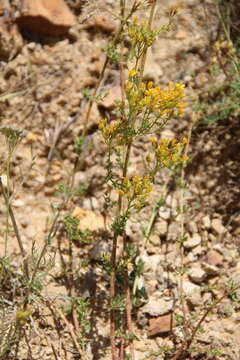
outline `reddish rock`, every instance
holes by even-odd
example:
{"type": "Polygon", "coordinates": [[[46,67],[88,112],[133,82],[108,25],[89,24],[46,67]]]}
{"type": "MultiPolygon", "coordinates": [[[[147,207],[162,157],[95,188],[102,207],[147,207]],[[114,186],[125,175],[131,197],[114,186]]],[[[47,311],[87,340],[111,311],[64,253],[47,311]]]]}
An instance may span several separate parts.
{"type": "Polygon", "coordinates": [[[76,20],[75,17],[70,10],[63,0],[23,0],[21,10],[21,15],[15,20],[21,29],[25,29],[31,32],[47,34],[48,35],[57,35],[64,34],[68,29],[76,24],[76,20]]]}
{"type": "Polygon", "coordinates": [[[111,33],[115,31],[116,29],[116,25],[111,19],[111,18],[105,15],[97,15],[88,20],[85,26],[86,29],[98,29],[102,31],[107,33],[111,33]]]}
{"type": "Polygon", "coordinates": [[[206,259],[205,257],[205,262],[210,265],[217,266],[222,266],[223,264],[223,259],[222,255],[218,253],[218,252],[214,250],[210,250],[207,254],[206,259]]]}
{"type": "Polygon", "coordinates": [[[117,100],[121,100],[121,90],[120,86],[116,86],[107,90],[107,95],[100,101],[100,105],[107,109],[113,109],[115,106],[115,101],[117,100]]]}
{"type": "Polygon", "coordinates": [[[172,328],[176,325],[176,321],[174,320],[174,316],[171,314],[166,314],[168,315],[158,316],[160,317],[150,319],[149,323],[148,336],[154,336],[160,334],[166,333],[172,330],[170,329],[172,328]]]}

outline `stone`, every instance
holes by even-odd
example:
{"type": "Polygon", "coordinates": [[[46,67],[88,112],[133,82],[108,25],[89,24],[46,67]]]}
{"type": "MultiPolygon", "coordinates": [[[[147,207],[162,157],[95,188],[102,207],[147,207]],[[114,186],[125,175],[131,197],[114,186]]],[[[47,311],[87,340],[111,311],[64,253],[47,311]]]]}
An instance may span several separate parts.
{"type": "Polygon", "coordinates": [[[211,225],[211,227],[213,230],[217,235],[221,235],[225,233],[226,232],[226,228],[223,225],[221,219],[213,219],[211,225]]]}
{"type": "Polygon", "coordinates": [[[13,201],[12,204],[13,206],[19,208],[17,207],[21,207],[25,206],[25,202],[24,201],[20,199],[17,199],[13,201]]]}
{"type": "Polygon", "coordinates": [[[154,234],[152,234],[149,239],[149,242],[153,245],[157,247],[161,246],[160,245],[160,239],[158,235],[154,234]]]}
{"type": "Polygon", "coordinates": [[[201,290],[200,286],[196,285],[189,281],[183,281],[183,293],[186,297],[187,302],[190,306],[194,307],[196,306],[200,306],[202,303],[201,290]]]}
{"type": "Polygon", "coordinates": [[[160,316],[156,318],[150,319],[149,323],[148,336],[154,336],[165,333],[169,332],[176,324],[176,322],[173,315],[172,314],[168,314],[166,315],[160,316]]]}
{"type": "Polygon", "coordinates": [[[171,211],[170,208],[162,207],[161,207],[159,211],[159,214],[160,218],[165,219],[163,220],[167,220],[170,219],[171,215],[171,211]]]}
{"type": "Polygon", "coordinates": [[[202,265],[205,271],[208,275],[214,276],[219,274],[220,273],[220,269],[217,266],[211,265],[207,263],[203,263],[202,265]]]}
{"type": "Polygon", "coordinates": [[[104,15],[97,15],[93,17],[92,17],[86,22],[85,29],[99,29],[106,33],[111,33],[115,31],[116,29],[116,23],[111,20],[111,17],[104,15]]]}
{"type": "Polygon", "coordinates": [[[204,270],[199,267],[194,268],[190,269],[188,273],[191,280],[197,283],[201,283],[206,277],[206,274],[204,270]]]}
{"type": "Polygon", "coordinates": [[[144,263],[144,273],[147,272],[152,272],[150,273],[157,271],[158,268],[160,264],[161,259],[159,255],[152,255],[150,256],[146,254],[148,253],[143,253],[140,258],[144,263]]]}
{"type": "Polygon", "coordinates": [[[20,29],[27,30],[30,32],[46,34],[47,35],[60,35],[66,33],[68,30],[70,28],[76,24],[76,18],[63,0],[23,0],[21,8],[20,14],[17,18],[16,21],[20,29]]]}
{"type": "Polygon", "coordinates": [[[115,106],[115,101],[117,100],[121,100],[121,90],[120,86],[115,86],[107,90],[107,94],[99,103],[99,105],[103,106],[105,108],[110,110],[114,108],[115,106]]]}
{"type": "Polygon", "coordinates": [[[190,221],[186,223],[186,227],[189,232],[193,234],[198,232],[198,228],[196,223],[192,221],[190,221]]]}
{"type": "Polygon", "coordinates": [[[175,38],[178,40],[184,40],[188,38],[189,36],[189,34],[184,30],[180,30],[176,33],[175,38]]]}
{"type": "Polygon", "coordinates": [[[150,50],[147,57],[146,62],[146,64],[144,74],[144,78],[148,80],[151,80],[155,82],[159,82],[160,79],[163,74],[163,70],[162,70],[161,66],[157,60],[157,63],[154,55],[152,51],[150,50]]]}
{"type": "Polygon", "coordinates": [[[167,235],[167,240],[177,240],[179,236],[180,230],[180,224],[176,222],[174,222],[170,224],[168,228],[167,235]]]}
{"type": "Polygon", "coordinates": [[[209,229],[211,226],[211,221],[209,216],[207,215],[203,217],[202,220],[203,226],[205,229],[209,229]]]}
{"type": "Polygon", "coordinates": [[[104,229],[104,220],[103,216],[95,214],[93,211],[83,209],[77,206],[74,210],[72,214],[72,216],[76,217],[79,221],[79,226],[78,226],[80,230],[84,230],[88,229],[92,231],[96,231],[99,230],[104,229]]]}
{"type": "Polygon", "coordinates": [[[167,233],[167,229],[168,225],[166,220],[162,219],[158,220],[154,227],[156,233],[160,235],[165,235],[167,233]]]}
{"type": "Polygon", "coordinates": [[[207,254],[204,260],[204,262],[210,265],[215,266],[223,266],[223,256],[218,252],[214,250],[210,250],[207,254]]]}
{"type": "Polygon", "coordinates": [[[184,282],[183,280],[183,289],[184,293],[186,296],[190,296],[194,293],[196,292],[200,293],[200,286],[196,285],[189,281],[185,280],[184,282]]]}
{"type": "Polygon", "coordinates": [[[158,316],[166,314],[173,310],[173,302],[172,300],[168,301],[164,299],[158,299],[154,297],[152,297],[146,305],[142,308],[142,312],[147,314],[151,316],[158,316]]]}
{"type": "Polygon", "coordinates": [[[183,243],[185,248],[188,249],[189,249],[193,248],[197,246],[201,243],[201,239],[200,235],[196,233],[197,234],[194,234],[190,237],[183,243]]]}

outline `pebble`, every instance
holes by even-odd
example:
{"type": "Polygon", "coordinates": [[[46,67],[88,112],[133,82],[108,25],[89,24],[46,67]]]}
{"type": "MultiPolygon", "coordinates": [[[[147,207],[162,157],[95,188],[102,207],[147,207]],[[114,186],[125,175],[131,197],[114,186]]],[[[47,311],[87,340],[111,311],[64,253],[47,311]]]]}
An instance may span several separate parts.
{"type": "Polygon", "coordinates": [[[176,222],[174,222],[170,224],[168,228],[167,237],[168,240],[177,240],[179,236],[180,230],[180,224],[176,222]]]}
{"type": "Polygon", "coordinates": [[[155,227],[155,232],[160,235],[165,235],[167,233],[167,229],[168,225],[166,220],[162,219],[156,223],[154,229],[155,227]]]}
{"type": "Polygon", "coordinates": [[[211,226],[211,221],[209,216],[207,215],[203,217],[202,220],[203,225],[205,229],[209,229],[211,226]]]}
{"type": "Polygon", "coordinates": [[[154,255],[148,256],[146,253],[141,255],[141,259],[144,263],[144,272],[155,272],[160,264],[161,259],[159,255],[154,255]]]}
{"type": "Polygon", "coordinates": [[[189,281],[185,280],[184,282],[183,280],[183,290],[186,296],[189,296],[193,294],[194,293],[198,293],[196,292],[200,293],[200,286],[196,285],[189,281]]]}
{"type": "Polygon", "coordinates": [[[213,276],[218,275],[220,274],[220,270],[217,266],[211,265],[207,263],[203,263],[202,265],[204,269],[207,274],[213,276]]]}
{"type": "Polygon", "coordinates": [[[17,199],[13,201],[12,204],[14,207],[21,207],[25,206],[25,202],[24,201],[20,199],[17,199]]]}
{"type": "Polygon", "coordinates": [[[226,232],[226,228],[223,225],[221,220],[219,219],[213,219],[211,225],[211,227],[213,230],[217,235],[221,235],[225,233],[226,232]]]}
{"type": "Polygon", "coordinates": [[[218,252],[214,250],[210,250],[207,254],[207,255],[204,262],[212,266],[222,266],[223,264],[223,256],[218,252]]]}
{"type": "Polygon", "coordinates": [[[166,315],[160,316],[156,318],[150,319],[149,323],[148,336],[153,336],[169,332],[176,324],[176,322],[173,315],[172,314],[168,314],[166,315]]]}
{"type": "Polygon", "coordinates": [[[142,312],[147,314],[151,316],[158,316],[166,314],[173,310],[173,300],[167,301],[163,299],[158,299],[154,297],[152,297],[146,305],[142,308],[142,312]]]}
{"type": "Polygon", "coordinates": [[[186,249],[190,249],[195,247],[199,245],[201,242],[201,238],[199,234],[195,233],[194,235],[184,242],[184,246],[186,249]]]}
{"type": "Polygon", "coordinates": [[[159,211],[159,214],[160,218],[165,219],[163,220],[167,220],[170,219],[171,215],[171,210],[169,208],[161,207],[159,211]]]}
{"type": "Polygon", "coordinates": [[[202,268],[198,267],[190,269],[188,273],[191,280],[197,283],[201,283],[206,277],[206,273],[205,272],[202,268]]]}

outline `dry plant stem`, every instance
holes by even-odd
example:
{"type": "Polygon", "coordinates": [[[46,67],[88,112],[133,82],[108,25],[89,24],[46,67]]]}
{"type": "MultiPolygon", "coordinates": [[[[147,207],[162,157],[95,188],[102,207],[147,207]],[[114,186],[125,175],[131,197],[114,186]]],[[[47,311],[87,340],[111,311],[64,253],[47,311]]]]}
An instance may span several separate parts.
{"type": "MultiPolygon", "coordinates": [[[[223,29],[224,32],[227,39],[231,44],[232,42],[230,35],[229,29],[227,27],[220,9],[219,3],[220,2],[216,1],[216,6],[217,14],[222,25],[223,29]]],[[[235,72],[238,76],[239,79],[240,73],[238,63],[236,56],[233,56],[232,60],[232,64],[233,62],[235,72]]]]}
{"type": "MultiPolygon", "coordinates": [[[[124,27],[127,21],[138,8],[140,4],[138,1],[134,1],[133,5],[126,19],[122,18],[120,26],[113,40],[113,45],[115,46],[117,45],[119,41],[124,27]]],[[[95,98],[101,85],[103,78],[104,78],[104,74],[108,65],[110,58],[107,56],[104,62],[99,78],[98,82],[94,90],[93,94],[93,98],[95,98]]],[[[88,107],[84,124],[84,127],[82,132],[82,136],[84,136],[85,135],[87,131],[87,127],[92,108],[94,101],[95,100],[90,100],[89,103],[88,107]]],[[[121,0],[121,3],[124,3],[123,4],[125,9],[125,0],[121,0]]],[[[124,11],[122,11],[123,8],[121,4],[121,16],[124,11]]]]}
{"type": "MultiPolygon", "coordinates": [[[[110,300],[111,304],[115,297],[116,267],[116,259],[117,245],[118,235],[114,232],[113,245],[111,255],[111,263],[112,269],[110,281],[110,300]]],[[[116,354],[115,333],[115,311],[111,308],[110,315],[110,337],[112,356],[112,360],[116,360],[116,354]]],[[[124,163],[123,170],[122,178],[126,177],[131,147],[131,143],[130,142],[127,146],[124,163]]],[[[118,202],[118,207],[116,216],[119,217],[121,213],[122,207],[122,201],[123,199],[121,195],[119,195],[118,202]]]]}
{"type": "MultiPolygon", "coordinates": [[[[184,250],[183,243],[181,240],[180,245],[180,255],[181,261],[180,282],[180,300],[184,317],[184,329],[187,334],[189,332],[187,323],[186,314],[185,301],[184,297],[183,284],[183,271],[182,273],[184,262],[184,250]]],[[[184,214],[184,190],[183,185],[185,177],[185,173],[184,168],[183,166],[181,170],[180,185],[181,186],[180,193],[180,211],[181,215],[180,226],[180,239],[183,239],[184,235],[184,223],[185,219],[184,214]]],[[[190,125],[187,137],[187,143],[184,150],[184,156],[186,156],[186,158],[189,151],[189,145],[192,133],[192,132],[194,121],[192,121],[190,125]]]]}
{"type": "MultiPolygon", "coordinates": [[[[112,269],[110,281],[110,301],[112,304],[113,298],[114,300],[116,290],[115,289],[116,283],[115,285],[116,279],[116,256],[118,235],[115,232],[113,240],[113,246],[111,256],[111,263],[112,269]]],[[[111,309],[110,314],[110,340],[111,344],[112,360],[116,360],[116,355],[115,332],[115,311],[111,309]]],[[[132,145],[132,141],[130,141],[127,146],[126,149],[124,162],[122,175],[122,179],[126,178],[131,149],[132,145]]],[[[147,46],[145,46],[141,60],[140,66],[140,70],[139,83],[142,81],[143,75],[146,59],[147,50],[147,46]]],[[[150,14],[148,24],[150,29],[152,24],[156,2],[156,0],[151,6],[150,14]]],[[[117,215],[118,218],[121,214],[123,197],[119,194],[117,215]]],[[[129,314],[129,300],[128,298],[127,309],[126,309],[129,314]]],[[[132,344],[131,351],[134,357],[134,349],[132,344]]],[[[131,326],[132,320],[128,321],[128,326],[132,327],[131,326]]],[[[124,4],[122,0],[120,0],[120,5],[124,4]]],[[[122,26],[121,23],[120,30],[122,26]]],[[[134,120],[133,125],[134,127],[134,120]]],[[[130,316],[131,319],[131,313],[130,316]]],[[[130,301],[131,303],[131,298],[130,301]]]]}
{"type": "MultiPolygon", "coordinates": [[[[124,284],[125,291],[126,305],[126,316],[128,333],[133,335],[133,329],[132,318],[131,316],[132,310],[131,291],[129,281],[128,270],[125,271],[124,284]]],[[[123,43],[121,43],[121,54],[120,67],[121,87],[122,99],[123,107],[124,109],[125,97],[124,85],[125,81],[124,73],[123,54],[123,43]]],[[[130,148],[130,144],[127,148],[127,149],[124,167],[123,170],[123,178],[126,177],[127,172],[127,168],[129,160],[131,146],[130,148]]],[[[134,346],[134,342],[132,338],[130,341],[130,345],[131,359],[135,360],[134,346]]],[[[127,243],[127,239],[125,231],[123,235],[124,247],[124,252],[126,252],[127,243]]],[[[122,0],[122,18],[124,18],[125,2],[125,0],[122,0]]],[[[122,204],[119,204],[119,211],[121,211],[122,204]]]]}
{"type": "MultiPolygon", "coordinates": [[[[126,317],[127,323],[128,335],[133,335],[133,330],[132,315],[131,317],[132,311],[131,291],[129,283],[128,269],[125,270],[124,279],[124,287],[126,306],[126,317]]],[[[130,344],[131,360],[135,360],[134,343],[134,341],[131,337],[130,342],[130,344]]],[[[123,237],[124,246],[124,250],[126,253],[127,243],[127,239],[126,232],[124,232],[123,237]]]]}
{"type": "Polygon", "coordinates": [[[145,241],[143,247],[145,249],[146,249],[151,233],[156,220],[158,216],[159,207],[156,205],[153,209],[151,217],[149,221],[147,229],[145,235],[145,241]]]}
{"type": "Polygon", "coordinates": [[[36,265],[31,278],[29,288],[32,285],[35,279],[36,275],[38,271],[42,260],[45,255],[48,245],[49,247],[49,243],[50,243],[55,231],[56,224],[60,215],[60,210],[58,210],[53,220],[53,222],[46,240],[44,245],[40,254],[36,265]]]}
{"type": "Polygon", "coordinates": [[[121,341],[119,355],[119,359],[122,360],[124,360],[125,354],[125,340],[123,336],[121,339],[121,341]]]}
{"type": "MultiPolygon", "coordinates": [[[[110,308],[111,306],[113,301],[115,297],[115,288],[116,268],[116,260],[117,240],[117,236],[118,235],[114,234],[112,251],[111,254],[111,263],[112,267],[110,281],[110,308]]],[[[110,314],[110,340],[111,346],[112,360],[116,360],[116,353],[115,332],[115,312],[111,307],[110,314]]]]}
{"type": "Polygon", "coordinates": [[[33,360],[33,358],[30,344],[29,343],[29,339],[28,337],[25,329],[23,329],[24,337],[27,345],[28,351],[28,356],[29,360],[33,360]]]}
{"type": "Polygon", "coordinates": [[[6,218],[6,224],[5,241],[5,247],[4,251],[6,257],[7,255],[7,247],[8,243],[9,227],[9,214],[10,196],[10,188],[9,184],[10,180],[10,164],[11,156],[12,155],[8,154],[7,165],[7,188],[6,197],[7,201],[6,205],[7,209],[6,218]]]}
{"type": "Polygon", "coordinates": [[[58,307],[54,307],[52,310],[52,306],[49,302],[42,298],[43,301],[47,304],[48,308],[51,308],[51,312],[55,313],[59,314],[58,315],[62,320],[66,326],[68,330],[71,337],[73,343],[79,353],[79,354],[83,360],[87,360],[87,356],[86,358],[84,351],[81,348],[77,340],[77,338],[74,332],[74,330],[72,326],[68,321],[63,313],[58,307]]]}
{"type": "MultiPolygon", "coordinates": [[[[143,51],[143,53],[140,64],[140,81],[141,83],[144,71],[146,60],[147,54],[147,50],[148,48],[146,44],[143,51]]],[[[148,26],[151,31],[151,29],[154,16],[154,13],[157,1],[155,0],[153,0],[151,7],[148,23],[148,26]]]]}
{"type": "Polygon", "coordinates": [[[27,278],[29,281],[29,272],[28,263],[25,250],[24,249],[22,241],[18,228],[13,211],[11,205],[8,200],[8,197],[6,193],[0,177],[0,188],[2,192],[4,199],[5,205],[7,206],[9,213],[10,218],[12,223],[15,235],[17,239],[21,255],[23,259],[23,261],[24,271],[27,278]]]}
{"type": "Polygon", "coordinates": [[[56,307],[55,310],[63,321],[66,326],[67,327],[73,342],[81,357],[81,359],[86,359],[85,355],[83,351],[79,345],[77,338],[71,325],[67,320],[65,316],[61,310],[56,307]]]}
{"type": "Polygon", "coordinates": [[[5,102],[5,101],[18,96],[21,95],[25,95],[23,94],[34,92],[39,87],[47,85],[52,83],[54,81],[52,80],[48,80],[50,81],[43,82],[38,84],[34,86],[29,89],[23,90],[16,92],[5,94],[1,95],[0,98],[0,102],[5,102]]]}
{"type": "MultiPolygon", "coordinates": [[[[72,297],[76,295],[75,292],[74,285],[73,287],[74,279],[74,272],[73,253],[72,241],[70,239],[69,241],[69,265],[70,277],[68,287],[69,285],[69,296],[72,297]]],[[[76,307],[74,303],[73,304],[72,310],[72,314],[74,326],[77,332],[80,333],[80,328],[79,323],[77,317],[76,307]]]]}
{"type": "MultiPolygon", "coordinates": [[[[231,294],[229,292],[225,292],[224,294],[211,305],[208,307],[202,316],[193,330],[191,335],[189,339],[184,342],[181,347],[173,358],[172,360],[178,360],[182,359],[182,357],[188,350],[192,344],[194,340],[198,330],[201,326],[204,321],[208,315],[214,308],[221,303],[223,299],[227,297],[227,296],[231,294]]],[[[236,290],[240,287],[236,288],[234,289],[236,290]]]]}

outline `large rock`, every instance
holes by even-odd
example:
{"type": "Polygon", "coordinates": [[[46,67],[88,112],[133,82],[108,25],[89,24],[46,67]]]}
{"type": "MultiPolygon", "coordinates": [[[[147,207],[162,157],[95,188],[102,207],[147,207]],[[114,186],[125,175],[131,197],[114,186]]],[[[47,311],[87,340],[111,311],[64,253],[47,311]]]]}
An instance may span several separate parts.
{"type": "Polygon", "coordinates": [[[23,0],[21,10],[20,16],[16,20],[20,28],[36,33],[41,33],[49,35],[57,35],[64,34],[68,29],[76,24],[76,20],[75,17],[63,0],[23,0]]]}
{"type": "Polygon", "coordinates": [[[156,318],[150,319],[149,324],[148,336],[154,336],[165,333],[169,332],[176,324],[176,322],[173,315],[171,314],[167,314],[169,315],[164,315],[156,318]]]}

